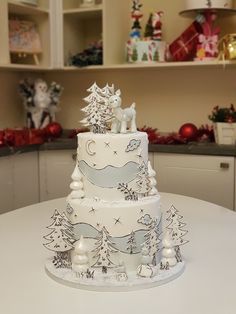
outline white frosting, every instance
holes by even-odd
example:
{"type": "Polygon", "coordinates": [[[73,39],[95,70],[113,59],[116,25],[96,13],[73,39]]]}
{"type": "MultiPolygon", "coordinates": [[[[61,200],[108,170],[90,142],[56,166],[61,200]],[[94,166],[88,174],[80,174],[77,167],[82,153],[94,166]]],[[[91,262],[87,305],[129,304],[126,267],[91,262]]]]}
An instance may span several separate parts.
{"type": "Polygon", "coordinates": [[[124,195],[117,189],[119,183],[125,183],[134,184],[137,179],[138,169],[141,162],[148,163],[148,141],[147,134],[143,132],[120,134],[107,133],[105,134],[96,134],[89,132],[78,134],[78,155],[77,159],[79,168],[83,176],[83,180],[85,196],[87,198],[92,198],[96,197],[105,200],[120,200],[124,199],[124,195]]]}
{"type": "Polygon", "coordinates": [[[212,0],[208,1],[204,0],[186,0],[186,7],[185,5],[186,10],[201,9],[208,9],[212,8],[219,9],[232,9],[233,5],[233,4],[232,0],[212,0]]]}
{"type": "MultiPolygon", "coordinates": [[[[72,175],[71,193],[68,197],[67,216],[74,227],[73,232],[77,241],[82,235],[89,248],[89,264],[96,268],[100,254],[93,256],[98,248],[98,238],[107,236],[110,244],[115,250],[110,252],[106,259],[110,257],[113,264],[118,265],[120,257],[126,268],[135,271],[140,263],[140,253],[142,245],[147,242],[147,237],[153,236],[155,242],[156,235],[161,236],[161,222],[160,197],[155,187],[156,183],[155,173],[148,162],[148,138],[146,132],[140,132],[121,134],[106,133],[102,134],[96,134],[90,132],[78,134],[77,165],[72,175]],[[130,192],[118,188],[120,184],[126,185],[130,192]],[[134,192],[135,197],[130,199],[125,192],[130,196],[134,192]],[[80,191],[84,193],[85,197],[81,198],[80,191]],[[136,243],[130,244],[131,240],[136,243]]],[[[103,245],[99,249],[105,250],[103,245]]],[[[160,256],[155,255],[159,261],[160,256]]]]}
{"type": "Polygon", "coordinates": [[[99,230],[104,226],[112,236],[123,236],[140,229],[148,229],[148,225],[138,222],[145,215],[149,215],[152,219],[155,218],[159,220],[161,218],[160,203],[160,195],[155,195],[157,196],[146,197],[138,201],[112,201],[114,202],[97,201],[93,199],[67,199],[69,204],[73,209],[72,213],[67,214],[72,224],[82,223],[86,223],[99,230]],[[116,223],[116,219],[120,218],[119,222],[116,223]]]}

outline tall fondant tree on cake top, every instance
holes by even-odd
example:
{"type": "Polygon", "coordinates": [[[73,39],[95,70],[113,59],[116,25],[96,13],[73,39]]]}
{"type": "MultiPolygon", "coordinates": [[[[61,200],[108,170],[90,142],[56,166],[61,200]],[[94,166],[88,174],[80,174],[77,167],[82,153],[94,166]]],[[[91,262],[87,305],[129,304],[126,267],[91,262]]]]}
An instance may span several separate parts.
{"type": "Polygon", "coordinates": [[[114,86],[107,85],[103,88],[99,88],[95,82],[87,91],[90,93],[89,96],[85,97],[84,100],[88,105],[82,109],[86,116],[81,122],[85,126],[89,127],[93,133],[105,133],[107,130],[107,122],[112,118],[112,113],[108,103],[108,99],[114,94],[114,86]]]}
{"type": "Polygon", "coordinates": [[[110,258],[111,253],[116,253],[117,251],[114,247],[112,241],[111,242],[111,237],[105,227],[103,227],[101,231],[99,233],[97,241],[95,244],[96,248],[92,251],[95,253],[94,257],[96,261],[93,265],[93,267],[115,267],[116,265],[112,262],[110,258]]]}

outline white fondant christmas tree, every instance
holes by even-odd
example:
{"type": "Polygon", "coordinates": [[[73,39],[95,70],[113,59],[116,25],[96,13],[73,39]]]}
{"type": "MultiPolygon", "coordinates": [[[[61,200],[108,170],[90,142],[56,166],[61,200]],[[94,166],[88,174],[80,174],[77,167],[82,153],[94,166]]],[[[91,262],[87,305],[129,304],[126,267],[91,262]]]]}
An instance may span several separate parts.
{"type": "Polygon", "coordinates": [[[77,243],[74,250],[74,255],[72,259],[72,269],[76,274],[77,277],[82,275],[80,274],[82,274],[86,273],[89,268],[88,247],[87,249],[83,236],[81,235],[80,239],[77,243]]]}
{"type": "Polygon", "coordinates": [[[166,221],[170,224],[167,225],[167,231],[168,229],[172,238],[175,249],[175,254],[178,262],[182,261],[181,251],[180,250],[180,246],[185,244],[189,242],[189,241],[183,238],[188,232],[188,231],[183,229],[186,225],[186,223],[182,222],[183,216],[180,215],[178,210],[172,205],[168,211],[167,212],[168,216],[166,221]]]}
{"type": "Polygon", "coordinates": [[[117,266],[111,261],[111,253],[114,253],[119,252],[114,247],[112,242],[110,238],[111,238],[106,228],[104,226],[101,231],[99,233],[97,241],[95,244],[96,248],[92,251],[95,253],[94,257],[96,261],[93,265],[93,267],[101,267],[105,268],[109,267],[113,267],[117,266]]]}
{"type": "Polygon", "coordinates": [[[85,194],[84,191],[83,187],[84,188],[82,179],[82,175],[77,165],[76,165],[72,174],[71,177],[73,181],[70,185],[70,187],[72,191],[70,194],[70,197],[74,199],[79,199],[84,198],[85,194]]]}
{"type": "Polygon", "coordinates": [[[188,233],[188,231],[183,229],[182,228],[186,226],[186,223],[182,222],[183,216],[179,214],[179,211],[172,205],[168,211],[167,212],[168,216],[167,218],[167,222],[169,223],[167,226],[167,230],[169,230],[175,247],[178,246],[183,245],[189,242],[189,241],[184,239],[183,237],[188,233]]]}
{"type": "Polygon", "coordinates": [[[168,266],[171,267],[175,266],[177,263],[177,261],[175,256],[176,254],[173,241],[171,236],[170,231],[166,231],[168,232],[165,232],[162,242],[162,257],[161,261],[162,265],[168,268],[168,266]]]}
{"type": "Polygon", "coordinates": [[[114,92],[114,87],[106,85],[103,89],[99,88],[95,82],[87,91],[91,94],[83,99],[88,105],[81,110],[87,115],[81,122],[84,126],[88,126],[92,132],[97,133],[105,133],[107,130],[107,122],[111,119],[112,115],[108,102],[108,100],[114,92]]]}
{"type": "Polygon", "coordinates": [[[156,256],[158,251],[159,253],[159,246],[160,240],[158,234],[158,227],[159,227],[156,219],[152,221],[150,225],[149,230],[145,235],[145,245],[148,247],[149,251],[149,255],[152,257],[152,261],[153,265],[156,265],[156,256]]]}
{"type": "Polygon", "coordinates": [[[53,262],[56,267],[59,268],[63,268],[68,267],[70,262],[69,260],[69,256],[68,252],[73,248],[72,244],[74,240],[71,233],[72,227],[67,219],[67,221],[65,221],[65,220],[61,214],[56,210],[55,209],[53,216],[51,217],[53,221],[52,224],[47,227],[50,231],[49,235],[44,236],[44,239],[48,241],[44,246],[49,250],[56,252],[57,254],[54,258],[53,262]]]}
{"type": "Polygon", "coordinates": [[[137,248],[137,246],[135,238],[135,233],[136,232],[132,231],[128,239],[127,244],[128,244],[127,251],[131,254],[133,254],[135,249],[137,248]]]}
{"type": "Polygon", "coordinates": [[[148,193],[149,196],[157,195],[158,191],[157,192],[156,186],[157,182],[155,178],[156,174],[156,173],[153,169],[151,165],[150,161],[148,161],[148,169],[149,181],[150,191],[148,193]]]}

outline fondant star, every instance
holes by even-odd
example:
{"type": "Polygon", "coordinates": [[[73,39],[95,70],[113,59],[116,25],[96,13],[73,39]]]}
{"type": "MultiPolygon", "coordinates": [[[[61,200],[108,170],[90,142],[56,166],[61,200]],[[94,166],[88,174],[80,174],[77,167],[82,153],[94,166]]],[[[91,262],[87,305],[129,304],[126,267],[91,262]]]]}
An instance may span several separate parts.
{"type": "Polygon", "coordinates": [[[121,225],[120,217],[118,218],[114,218],[115,222],[115,224],[120,223],[121,225]]]}
{"type": "Polygon", "coordinates": [[[93,206],[92,209],[88,212],[91,213],[95,213],[96,210],[93,206]]]}

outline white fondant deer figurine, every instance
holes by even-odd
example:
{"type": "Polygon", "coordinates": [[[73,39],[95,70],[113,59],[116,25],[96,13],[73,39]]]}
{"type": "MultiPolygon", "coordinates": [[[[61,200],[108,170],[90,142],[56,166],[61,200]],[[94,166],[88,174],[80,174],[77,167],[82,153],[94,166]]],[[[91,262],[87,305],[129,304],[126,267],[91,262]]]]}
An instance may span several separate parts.
{"type": "Polygon", "coordinates": [[[120,90],[117,90],[116,93],[109,98],[109,104],[112,109],[113,115],[111,130],[112,133],[126,133],[127,131],[127,126],[129,121],[130,123],[130,130],[131,132],[135,132],[137,131],[136,122],[136,116],[135,103],[133,103],[130,107],[123,109],[121,107],[121,103],[122,103],[120,95],[122,95],[121,94],[120,90]]]}

